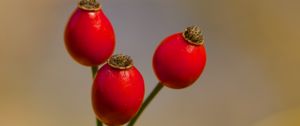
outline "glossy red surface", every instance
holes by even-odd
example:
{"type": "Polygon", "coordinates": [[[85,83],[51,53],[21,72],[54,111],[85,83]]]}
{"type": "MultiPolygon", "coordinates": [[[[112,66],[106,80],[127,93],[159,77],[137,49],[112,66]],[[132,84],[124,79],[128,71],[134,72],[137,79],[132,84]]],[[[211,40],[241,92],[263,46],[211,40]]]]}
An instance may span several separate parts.
{"type": "Polygon", "coordinates": [[[205,66],[206,62],[206,53],[204,45],[195,45],[187,42],[182,35],[182,33],[177,33],[170,36],[163,40],[157,48],[153,57],[153,65],[154,71],[159,80],[165,85],[170,88],[179,89],[187,87],[194,83],[198,79],[202,72],[205,66]]]}
{"type": "Polygon", "coordinates": [[[78,62],[83,65],[88,66],[95,66],[104,63],[112,54],[114,50],[115,46],[115,37],[113,28],[110,22],[101,9],[97,11],[89,11],[77,8],[70,18],[65,30],[65,45],[70,55],[78,62]]]}
{"type": "Polygon", "coordinates": [[[129,121],[136,113],[139,109],[142,103],[144,95],[144,81],[142,76],[137,69],[133,66],[126,70],[121,70],[110,67],[108,64],[105,64],[98,72],[94,81],[92,89],[92,103],[93,107],[98,119],[99,119],[106,124],[111,125],[120,125],[125,123],[129,121]]]}

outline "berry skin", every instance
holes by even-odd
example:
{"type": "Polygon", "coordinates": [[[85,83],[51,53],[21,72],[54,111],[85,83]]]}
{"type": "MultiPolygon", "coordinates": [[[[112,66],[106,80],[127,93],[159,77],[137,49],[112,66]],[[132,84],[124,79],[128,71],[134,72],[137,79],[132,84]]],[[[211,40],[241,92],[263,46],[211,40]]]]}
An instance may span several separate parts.
{"type": "Polygon", "coordinates": [[[109,59],[107,64],[106,64],[101,68],[99,70],[94,81],[92,89],[92,103],[94,111],[96,114],[97,118],[106,124],[110,126],[116,126],[124,124],[130,120],[138,111],[142,103],[144,95],[144,81],[142,76],[136,68],[132,65],[132,61],[128,56],[122,55],[115,55],[109,59]]]}
{"type": "Polygon", "coordinates": [[[90,1],[82,0],[79,4],[77,8],[70,18],[66,27],[64,36],[65,44],[67,50],[74,60],[75,59],[79,63],[86,66],[96,66],[105,62],[112,54],[114,50],[115,46],[115,36],[113,28],[110,22],[100,7],[98,3],[90,1]]]}
{"type": "Polygon", "coordinates": [[[166,86],[175,89],[180,89],[185,88],[191,85],[198,79],[202,72],[205,66],[206,62],[206,53],[204,45],[203,37],[200,30],[199,26],[193,26],[187,28],[185,32],[181,33],[177,33],[170,36],[163,40],[157,48],[154,54],[153,59],[153,68],[156,75],[161,82],[166,86]]]}

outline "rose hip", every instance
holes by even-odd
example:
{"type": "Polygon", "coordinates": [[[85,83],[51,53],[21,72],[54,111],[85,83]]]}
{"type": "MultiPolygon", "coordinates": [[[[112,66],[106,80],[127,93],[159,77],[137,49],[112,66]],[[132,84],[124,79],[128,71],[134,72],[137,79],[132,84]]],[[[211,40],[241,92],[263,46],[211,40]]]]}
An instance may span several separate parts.
{"type": "Polygon", "coordinates": [[[206,62],[206,54],[203,37],[200,28],[197,26],[187,27],[183,33],[176,33],[170,36],[163,40],[157,48],[154,54],[153,59],[153,65],[154,71],[159,80],[166,86],[171,88],[178,89],[184,88],[189,86],[193,84],[198,78],[201,74],[205,66],[206,62]]]}
{"type": "Polygon", "coordinates": [[[92,103],[94,111],[96,114],[97,118],[106,124],[110,126],[116,126],[121,125],[127,122],[136,114],[140,107],[142,103],[144,95],[144,81],[142,76],[138,70],[132,65],[132,61],[130,57],[123,55],[114,55],[109,59],[107,64],[106,64],[101,68],[99,70],[94,81],[92,89],[92,103]]]}
{"type": "Polygon", "coordinates": [[[82,0],[79,4],[77,8],[70,18],[66,27],[64,39],[65,39],[65,45],[70,55],[79,63],[86,66],[96,66],[105,62],[112,54],[114,50],[115,46],[115,37],[113,28],[110,22],[102,10],[99,3],[91,0],[82,0]]]}

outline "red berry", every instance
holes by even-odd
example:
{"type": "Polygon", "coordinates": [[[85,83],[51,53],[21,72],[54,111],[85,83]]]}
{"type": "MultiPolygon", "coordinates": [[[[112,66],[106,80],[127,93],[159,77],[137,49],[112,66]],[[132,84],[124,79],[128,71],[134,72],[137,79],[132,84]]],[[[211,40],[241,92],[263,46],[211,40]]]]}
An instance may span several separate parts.
{"type": "Polygon", "coordinates": [[[182,33],[177,33],[170,36],[163,40],[158,47],[155,52],[153,59],[153,65],[154,71],[159,80],[166,86],[175,89],[179,89],[187,87],[195,82],[201,74],[205,66],[206,62],[206,53],[205,48],[203,44],[204,43],[202,34],[198,26],[193,26],[188,28],[182,33]]]}
{"type": "Polygon", "coordinates": [[[83,65],[88,66],[96,66],[105,62],[112,54],[114,50],[115,46],[115,37],[113,28],[110,22],[103,12],[98,3],[91,1],[82,0],[79,4],[77,8],[70,18],[65,30],[65,44],[68,51],[71,56],[78,62],[83,65]]]}
{"type": "Polygon", "coordinates": [[[142,76],[136,68],[132,65],[132,61],[129,56],[121,55],[114,55],[109,59],[107,64],[106,64],[101,68],[99,70],[94,81],[92,89],[92,103],[94,111],[96,114],[97,118],[103,122],[108,125],[121,125],[127,122],[136,114],[140,107],[142,103],[144,95],[144,81],[142,76]]]}

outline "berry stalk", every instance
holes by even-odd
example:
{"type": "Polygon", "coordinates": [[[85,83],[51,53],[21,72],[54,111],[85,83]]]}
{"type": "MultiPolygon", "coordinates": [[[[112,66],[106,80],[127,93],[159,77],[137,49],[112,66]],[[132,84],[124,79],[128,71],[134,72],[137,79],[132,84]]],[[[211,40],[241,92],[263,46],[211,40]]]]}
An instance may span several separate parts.
{"type": "Polygon", "coordinates": [[[103,126],[101,121],[97,119],[96,120],[97,126],[103,126]]]}
{"type": "Polygon", "coordinates": [[[93,66],[91,67],[92,71],[92,76],[94,80],[96,74],[98,70],[98,66],[93,66]]]}
{"type": "MultiPolygon", "coordinates": [[[[91,67],[92,71],[92,75],[93,79],[94,79],[98,70],[98,66],[93,66],[91,67]]],[[[97,126],[103,126],[101,121],[96,118],[96,122],[97,126]]]]}
{"type": "Polygon", "coordinates": [[[163,86],[162,82],[159,82],[149,95],[143,103],[141,107],[137,113],[131,120],[128,124],[127,126],[134,126],[135,123],[139,117],[145,109],[154,98],[159,92],[163,87],[163,86]]]}

